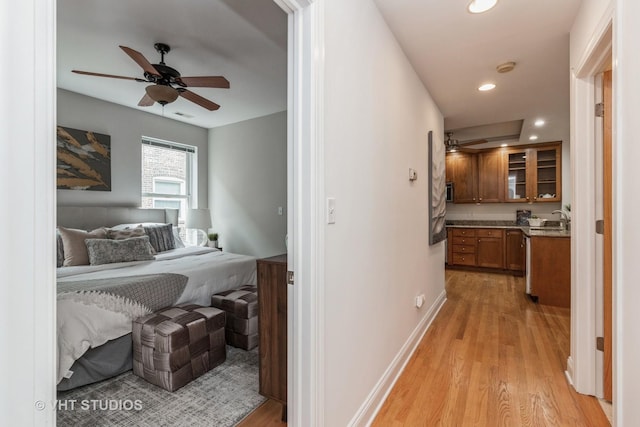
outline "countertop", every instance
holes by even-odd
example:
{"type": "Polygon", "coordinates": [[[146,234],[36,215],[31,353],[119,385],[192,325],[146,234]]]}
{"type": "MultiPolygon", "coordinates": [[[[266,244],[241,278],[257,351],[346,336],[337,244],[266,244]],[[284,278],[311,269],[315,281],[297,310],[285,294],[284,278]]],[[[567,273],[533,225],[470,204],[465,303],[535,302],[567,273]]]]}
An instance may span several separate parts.
{"type": "Polygon", "coordinates": [[[446,222],[446,227],[451,228],[485,228],[508,229],[520,229],[527,237],[553,237],[566,238],[571,236],[571,231],[561,230],[559,221],[547,221],[548,225],[544,227],[533,227],[517,225],[514,221],[484,220],[451,220],[446,222]]]}

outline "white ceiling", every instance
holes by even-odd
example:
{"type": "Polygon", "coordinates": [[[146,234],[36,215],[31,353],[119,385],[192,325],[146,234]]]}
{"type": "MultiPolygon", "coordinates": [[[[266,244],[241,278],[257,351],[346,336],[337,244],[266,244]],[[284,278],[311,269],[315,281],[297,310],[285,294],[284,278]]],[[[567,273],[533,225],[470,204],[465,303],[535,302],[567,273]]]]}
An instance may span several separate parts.
{"type": "MultiPolygon", "coordinates": [[[[287,22],[285,13],[271,0],[192,0],[185,2],[166,0],[131,0],[124,2],[101,0],[58,0],[58,84],[61,88],[209,128],[286,110],[286,56],[287,22]],[[160,61],[153,45],[156,41],[170,44],[173,50],[164,58],[167,65],[177,68],[183,76],[223,75],[231,82],[231,89],[193,88],[195,92],[221,105],[218,111],[210,112],[182,98],[166,106],[136,107],[143,94],[145,84],[132,81],[77,75],[69,72],[74,69],[142,78],[141,68],[117,47],[123,45],[141,51],[152,64],[160,61]],[[175,112],[187,114],[194,118],[180,118],[175,112]]],[[[453,138],[465,140],[499,136],[506,127],[501,123],[522,120],[522,134],[518,143],[528,143],[531,132],[539,136],[538,142],[567,140],[569,136],[569,31],[581,0],[500,0],[493,10],[477,16],[466,11],[468,0],[374,0],[407,55],[445,117],[445,129],[457,131],[453,138]],[[516,70],[505,74],[497,73],[495,66],[506,61],[516,61],[516,70]],[[477,86],[490,81],[498,86],[492,92],[478,92],[477,86]],[[533,128],[533,120],[543,118],[548,123],[542,128],[533,128]]]]}
{"type": "Polygon", "coordinates": [[[93,97],[208,128],[224,125],[285,110],[287,99],[287,16],[272,0],[192,0],[185,2],[170,0],[134,0],[120,1],[98,0],[57,0],[57,73],[58,87],[93,97]],[[224,75],[230,82],[231,89],[191,88],[192,91],[221,105],[220,109],[212,112],[181,98],[163,108],[157,103],[150,107],[138,107],[137,104],[144,94],[147,83],[73,74],[73,69],[132,77],[143,77],[142,69],[117,46],[123,45],[139,51],[152,63],[159,63],[160,57],[153,46],[157,41],[169,44],[172,50],[165,57],[165,64],[177,69],[183,76],[224,75]],[[193,116],[189,118],[178,117],[176,111],[193,116]]]}
{"type": "MultiPolygon", "coordinates": [[[[499,0],[495,8],[485,13],[476,15],[469,13],[466,8],[470,0],[375,0],[384,17],[411,62],[445,117],[445,129],[452,130],[524,119],[519,143],[528,143],[531,132],[539,136],[537,142],[569,140],[569,32],[581,0],[499,0]],[[510,73],[498,74],[496,66],[507,61],[516,61],[516,68],[510,73]],[[485,82],[493,82],[498,86],[493,91],[480,92],[476,89],[485,82]],[[543,128],[534,128],[533,123],[538,117],[547,121],[543,128]]],[[[468,129],[453,137],[461,140],[474,139],[495,136],[490,127],[483,126],[478,129],[468,129]]]]}

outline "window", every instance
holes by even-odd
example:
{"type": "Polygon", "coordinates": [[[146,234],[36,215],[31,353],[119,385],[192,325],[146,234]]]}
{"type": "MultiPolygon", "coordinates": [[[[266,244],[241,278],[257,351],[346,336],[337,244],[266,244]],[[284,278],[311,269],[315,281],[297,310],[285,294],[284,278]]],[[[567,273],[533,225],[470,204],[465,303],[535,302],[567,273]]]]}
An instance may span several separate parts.
{"type": "Polygon", "coordinates": [[[170,208],[179,209],[179,222],[184,223],[186,210],[195,206],[192,197],[197,191],[197,152],[196,147],[165,141],[143,137],[142,142],[142,200],[141,207],[146,208],[170,208]]]}

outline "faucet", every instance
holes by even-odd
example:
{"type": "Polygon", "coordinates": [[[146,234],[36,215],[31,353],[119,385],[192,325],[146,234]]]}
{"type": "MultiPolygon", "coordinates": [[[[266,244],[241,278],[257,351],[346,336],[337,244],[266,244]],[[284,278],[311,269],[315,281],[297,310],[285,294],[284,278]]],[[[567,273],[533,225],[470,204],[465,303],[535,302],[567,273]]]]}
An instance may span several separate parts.
{"type": "Polygon", "coordinates": [[[555,210],[551,212],[553,213],[551,214],[556,214],[556,213],[560,214],[561,218],[560,217],[560,222],[562,230],[567,230],[570,219],[567,214],[566,211],[562,210],[555,210]]]}

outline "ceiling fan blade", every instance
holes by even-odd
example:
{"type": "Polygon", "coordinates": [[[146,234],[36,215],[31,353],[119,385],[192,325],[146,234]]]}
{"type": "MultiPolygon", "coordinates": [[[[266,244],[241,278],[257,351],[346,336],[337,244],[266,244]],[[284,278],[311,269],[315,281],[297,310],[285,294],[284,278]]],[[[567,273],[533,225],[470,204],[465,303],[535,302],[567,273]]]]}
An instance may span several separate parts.
{"type": "Polygon", "coordinates": [[[179,91],[180,96],[189,100],[190,101],[195,103],[210,111],[218,110],[220,107],[219,105],[188,90],[184,89],[179,91]]]}
{"type": "Polygon", "coordinates": [[[222,76],[200,76],[196,77],[180,77],[175,81],[182,86],[183,82],[185,87],[198,87],[221,88],[230,88],[230,83],[226,78],[222,76]]]}
{"type": "Polygon", "coordinates": [[[122,76],[114,75],[99,73],[90,72],[78,70],[72,70],[72,72],[77,74],[95,76],[113,78],[129,80],[133,80],[141,82],[146,82],[146,80],[138,78],[122,76]]]}
{"type": "Polygon", "coordinates": [[[149,74],[153,75],[162,76],[149,61],[139,52],[128,47],[123,46],[119,46],[122,50],[130,56],[143,70],[149,74]]]}
{"type": "Polygon", "coordinates": [[[151,106],[156,102],[147,94],[145,94],[140,101],[139,100],[138,106],[142,106],[144,107],[151,106]]]}

